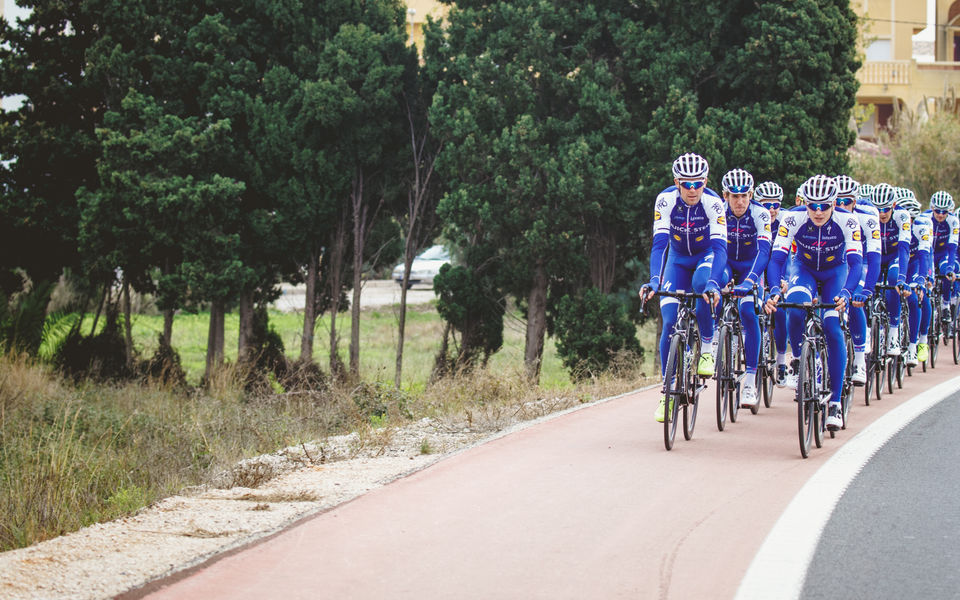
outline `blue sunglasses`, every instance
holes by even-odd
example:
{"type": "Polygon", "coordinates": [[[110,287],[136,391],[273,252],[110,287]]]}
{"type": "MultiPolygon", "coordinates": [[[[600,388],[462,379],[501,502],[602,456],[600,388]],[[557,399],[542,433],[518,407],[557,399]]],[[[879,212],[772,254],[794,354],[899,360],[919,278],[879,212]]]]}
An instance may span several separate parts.
{"type": "Polygon", "coordinates": [[[739,186],[730,186],[728,189],[729,192],[733,194],[744,194],[750,191],[751,186],[747,185],[741,185],[739,186]]]}
{"type": "Polygon", "coordinates": [[[833,206],[833,203],[827,202],[819,202],[817,203],[806,203],[806,207],[813,211],[825,211],[829,209],[833,206]]]}
{"type": "Polygon", "coordinates": [[[701,181],[684,181],[680,182],[680,186],[688,190],[699,189],[704,186],[705,181],[699,180],[701,181]]]}
{"type": "Polygon", "coordinates": [[[770,210],[780,209],[781,204],[780,202],[772,202],[768,203],[762,203],[762,205],[765,209],[770,210]]]}
{"type": "Polygon", "coordinates": [[[841,197],[837,196],[836,204],[845,206],[854,203],[855,199],[854,197],[841,197]]]}
{"type": "Polygon", "coordinates": [[[890,207],[885,207],[883,208],[877,207],[877,209],[879,213],[884,213],[889,212],[893,210],[893,206],[888,206],[890,207]]]}
{"type": "Polygon", "coordinates": [[[933,213],[940,215],[949,213],[949,209],[933,209],[933,213]]]}

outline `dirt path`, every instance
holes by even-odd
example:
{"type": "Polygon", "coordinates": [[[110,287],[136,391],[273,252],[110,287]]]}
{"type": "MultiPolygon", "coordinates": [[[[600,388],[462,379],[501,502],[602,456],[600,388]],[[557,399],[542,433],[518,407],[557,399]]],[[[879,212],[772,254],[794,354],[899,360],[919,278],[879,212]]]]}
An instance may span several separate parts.
{"type": "Polygon", "coordinates": [[[847,440],[878,417],[922,390],[960,374],[958,366],[945,366],[909,379],[903,390],[866,408],[860,399],[853,409],[851,427],[804,461],[798,455],[795,406],[786,390],[778,391],[772,407],[755,416],[742,411],[739,421],[721,433],[715,428],[711,389],[705,393],[695,436],[689,443],[680,439],[672,453],[662,449],[662,429],[651,419],[657,391],[649,390],[576,411],[453,456],[433,466],[303,522],[267,540],[147,588],[150,598],[610,598],[732,598],[758,547],[787,504],[808,478],[847,440]]]}

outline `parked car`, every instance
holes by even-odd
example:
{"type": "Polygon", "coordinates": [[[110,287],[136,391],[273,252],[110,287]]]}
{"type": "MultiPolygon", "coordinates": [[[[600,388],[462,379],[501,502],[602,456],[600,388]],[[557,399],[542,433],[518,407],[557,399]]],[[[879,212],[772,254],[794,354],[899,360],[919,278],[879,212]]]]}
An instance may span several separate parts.
{"type": "MultiPolygon", "coordinates": [[[[424,284],[432,286],[434,277],[438,273],[441,266],[450,262],[451,258],[449,252],[441,245],[433,245],[414,258],[411,267],[408,289],[416,284],[424,284]]],[[[402,285],[404,270],[404,264],[400,263],[393,270],[392,277],[398,285],[402,285]]]]}

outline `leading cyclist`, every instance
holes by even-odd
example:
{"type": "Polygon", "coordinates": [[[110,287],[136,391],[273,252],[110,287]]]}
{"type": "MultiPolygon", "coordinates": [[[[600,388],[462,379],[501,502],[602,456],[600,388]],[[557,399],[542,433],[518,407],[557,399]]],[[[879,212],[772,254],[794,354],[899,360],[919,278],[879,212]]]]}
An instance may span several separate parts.
{"type": "MultiPolygon", "coordinates": [[[[802,195],[805,200],[805,212],[790,211],[784,217],[776,238],[771,259],[772,268],[768,271],[776,282],[787,259],[791,243],[796,242],[797,268],[786,294],[786,301],[793,303],[809,303],[818,297],[838,306],[825,312],[823,320],[824,332],[829,349],[828,364],[831,386],[826,423],[828,429],[835,430],[843,426],[840,400],[847,357],[845,343],[839,319],[839,311],[844,309],[858,286],[862,273],[862,254],[859,221],[852,214],[835,210],[837,187],[833,179],[825,175],[815,175],[802,184],[802,195]]],[[[794,388],[799,372],[799,360],[806,314],[801,310],[789,309],[787,315],[790,342],[794,358],[791,362],[791,372],[788,379],[794,388]]],[[[765,308],[769,314],[774,312],[781,296],[779,288],[772,286],[765,308]]]]}
{"type": "MultiPolygon", "coordinates": [[[[693,291],[704,296],[697,300],[696,314],[704,351],[698,364],[698,375],[711,376],[714,372],[714,358],[712,346],[714,329],[713,308],[719,300],[719,283],[726,267],[727,233],[723,201],[716,192],[706,187],[709,169],[707,161],[696,153],[687,153],[678,157],[673,164],[674,185],[663,190],[655,200],[653,240],[650,281],[642,286],[639,292],[641,297],[648,301],[658,291],[693,291]]],[[[663,328],[660,340],[661,372],[665,376],[665,359],[669,351],[670,337],[678,316],[678,302],[676,298],[664,297],[661,302],[663,328]]],[[[654,418],[661,423],[664,417],[665,401],[662,396],[654,418]]]]}

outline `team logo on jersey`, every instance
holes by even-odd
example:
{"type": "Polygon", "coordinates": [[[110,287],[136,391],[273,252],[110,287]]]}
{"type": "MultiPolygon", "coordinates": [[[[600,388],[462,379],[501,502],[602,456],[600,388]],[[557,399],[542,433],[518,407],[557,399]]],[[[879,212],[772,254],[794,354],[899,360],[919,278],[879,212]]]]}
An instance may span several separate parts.
{"type": "Polygon", "coordinates": [[[778,236],[785,237],[789,235],[788,229],[786,227],[782,226],[781,226],[778,231],[778,236]]]}
{"type": "Polygon", "coordinates": [[[695,240],[697,242],[702,241],[704,238],[705,237],[701,235],[701,236],[696,237],[695,240]]]}
{"type": "Polygon", "coordinates": [[[954,228],[953,231],[953,235],[957,235],[960,234],[960,229],[954,228]]]}
{"type": "Polygon", "coordinates": [[[926,241],[930,239],[930,238],[929,234],[925,233],[924,233],[921,238],[921,240],[926,241]]]}
{"type": "Polygon", "coordinates": [[[836,257],[832,255],[827,257],[826,256],[826,261],[829,262],[833,261],[835,258],[836,257]]]}
{"type": "Polygon", "coordinates": [[[878,230],[874,230],[873,229],[872,234],[873,239],[880,239],[880,231],[878,230]]]}
{"type": "Polygon", "coordinates": [[[668,201],[664,198],[662,198],[657,202],[656,207],[661,209],[666,207],[668,203],[668,201]]]}
{"type": "Polygon", "coordinates": [[[909,230],[910,226],[910,225],[909,221],[905,221],[903,224],[902,229],[906,231],[907,230],[909,230]]]}
{"type": "Polygon", "coordinates": [[[660,220],[662,216],[660,212],[661,211],[655,211],[654,214],[654,220],[660,220]]]}
{"type": "Polygon", "coordinates": [[[784,223],[787,227],[791,227],[795,225],[796,224],[795,217],[793,216],[789,216],[785,218],[784,223]]]}
{"type": "Polygon", "coordinates": [[[854,241],[860,241],[861,239],[860,233],[859,229],[857,229],[852,232],[852,237],[854,241]]]}
{"type": "Polygon", "coordinates": [[[873,219],[868,219],[867,222],[867,227],[870,229],[876,229],[877,227],[877,222],[873,219]]]}
{"type": "Polygon", "coordinates": [[[769,232],[771,231],[771,227],[769,222],[764,224],[764,231],[769,232]]]}
{"type": "Polygon", "coordinates": [[[677,241],[682,241],[682,240],[680,236],[675,234],[674,237],[677,241]]]}
{"type": "Polygon", "coordinates": [[[719,215],[717,218],[717,223],[721,225],[725,225],[726,221],[724,216],[723,215],[719,215]]]}

